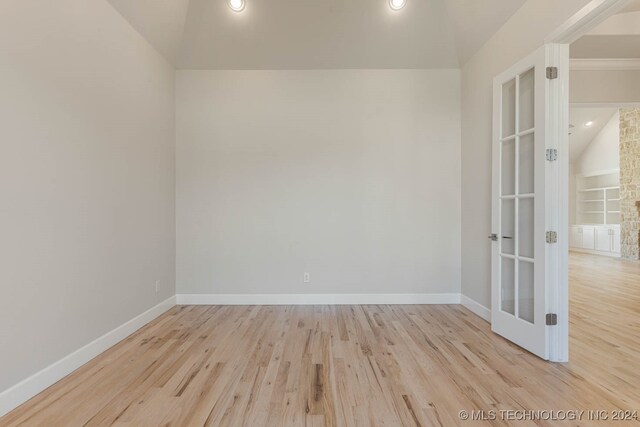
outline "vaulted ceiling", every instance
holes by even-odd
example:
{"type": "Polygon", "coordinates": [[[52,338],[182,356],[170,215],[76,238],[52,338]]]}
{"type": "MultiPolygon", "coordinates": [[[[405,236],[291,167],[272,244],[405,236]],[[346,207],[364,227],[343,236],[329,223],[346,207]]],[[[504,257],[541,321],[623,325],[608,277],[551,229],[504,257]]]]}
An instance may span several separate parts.
{"type": "Polygon", "coordinates": [[[619,109],[615,108],[605,108],[571,107],[569,114],[569,121],[570,125],[569,134],[569,152],[570,162],[575,161],[584,151],[619,109]],[[585,126],[587,122],[591,122],[591,126],[585,126]]]}
{"type": "Polygon", "coordinates": [[[108,0],[117,11],[160,53],[170,62],[175,65],[180,51],[185,22],[190,1],[186,0],[108,0]]]}
{"type": "Polygon", "coordinates": [[[455,68],[466,62],[526,0],[409,0],[401,11],[391,11],[387,0],[246,0],[246,9],[240,13],[232,12],[225,0],[108,0],[119,13],[169,61],[179,69],[303,69],[326,68],[455,68]]]}

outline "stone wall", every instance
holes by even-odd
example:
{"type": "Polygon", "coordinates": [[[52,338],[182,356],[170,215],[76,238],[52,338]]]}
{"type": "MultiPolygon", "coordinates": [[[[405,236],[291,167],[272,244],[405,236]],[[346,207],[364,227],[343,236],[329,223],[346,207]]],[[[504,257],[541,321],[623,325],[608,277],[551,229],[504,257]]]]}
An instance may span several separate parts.
{"type": "Polygon", "coordinates": [[[621,224],[622,258],[634,260],[640,260],[640,213],[638,203],[640,199],[640,108],[633,109],[620,109],[620,166],[621,224]]]}

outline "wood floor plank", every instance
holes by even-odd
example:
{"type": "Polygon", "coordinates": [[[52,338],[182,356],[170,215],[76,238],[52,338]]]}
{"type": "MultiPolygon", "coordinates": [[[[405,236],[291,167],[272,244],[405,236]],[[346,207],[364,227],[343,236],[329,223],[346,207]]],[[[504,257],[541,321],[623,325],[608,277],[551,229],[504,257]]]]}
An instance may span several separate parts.
{"type": "MultiPolygon", "coordinates": [[[[188,306],[176,307],[1,419],[0,426],[347,426],[432,426],[479,425],[459,419],[460,410],[543,409],[619,409],[640,410],[640,264],[582,254],[572,254],[570,268],[570,363],[554,365],[541,360],[491,332],[489,325],[461,306],[188,306]]],[[[522,421],[516,425],[590,425],[583,422],[522,421]]],[[[511,425],[498,417],[486,425],[511,425]]],[[[608,422],[595,425],[626,425],[608,422]]]]}

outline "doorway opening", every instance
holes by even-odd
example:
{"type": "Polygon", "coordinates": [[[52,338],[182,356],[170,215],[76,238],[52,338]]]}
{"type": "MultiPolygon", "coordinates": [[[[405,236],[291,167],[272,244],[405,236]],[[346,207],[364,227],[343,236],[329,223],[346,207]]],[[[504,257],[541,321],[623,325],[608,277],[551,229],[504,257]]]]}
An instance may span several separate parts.
{"type": "Polygon", "coordinates": [[[568,284],[569,294],[569,349],[574,367],[587,366],[603,356],[610,361],[601,378],[605,387],[616,390],[627,397],[635,392],[623,375],[628,366],[640,366],[640,342],[633,339],[640,329],[640,286],[640,136],[640,8],[640,0],[633,0],[570,44],[569,127],[568,131],[569,165],[569,216],[568,284]]]}
{"type": "Polygon", "coordinates": [[[570,247],[583,251],[581,256],[592,256],[613,262],[624,256],[626,247],[640,232],[628,229],[625,224],[637,225],[640,220],[628,222],[628,186],[624,183],[626,170],[615,154],[608,157],[594,148],[584,154],[596,135],[583,136],[582,150],[571,152],[569,128],[576,132],[589,128],[597,133],[609,131],[635,113],[640,97],[640,55],[638,51],[640,31],[640,0],[593,0],[546,39],[545,45],[519,61],[493,79],[493,141],[492,242],[492,330],[544,359],[557,362],[569,361],[569,286],[570,247]],[[523,171],[534,171],[534,188],[528,193],[520,188],[523,171]],[[523,128],[522,111],[534,111],[531,129],[523,128]],[[531,301],[534,315],[527,319],[517,307],[531,301]],[[609,161],[610,166],[593,166],[586,158],[609,161]],[[533,74],[532,91],[526,92],[527,74],[533,74]],[[526,268],[526,262],[534,266],[533,273],[521,277],[526,268]],[[533,208],[523,210],[527,198],[534,199],[533,208]],[[528,139],[533,138],[532,150],[522,150],[528,139]],[[523,108],[523,101],[534,99],[531,108],[523,108]],[[533,241],[533,252],[528,245],[521,246],[533,241]],[[608,45],[614,45],[607,54],[608,45]]]}

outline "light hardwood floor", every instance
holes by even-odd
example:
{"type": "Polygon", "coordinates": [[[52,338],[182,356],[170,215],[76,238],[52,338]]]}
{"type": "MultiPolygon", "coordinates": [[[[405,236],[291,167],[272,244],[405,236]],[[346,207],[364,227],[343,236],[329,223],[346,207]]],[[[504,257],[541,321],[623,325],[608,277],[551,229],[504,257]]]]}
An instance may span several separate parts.
{"type": "MultiPolygon", "coordinates": [[[[227,307],[178,306],[0,420],[0,426],[29,425],[58,426],[104,425],[131,426],[199,426],[203,425],[290,426],[338,425],[343,426],[431,426],[480,425],[476,422],[459,420],[460,410],[531,409],[640,409],[640,265],[594,256],[573,254],[571,258],[571,362],[563,365],[544,362],[490,332],[490,325],[461,306],[363,306],[227,307]]],[[[553,423],[523,421],[514,425],[558,425],[553,423]]],[[[499,419],[490,424],[508,425],[499,419]]],[[[573,425],[593,425],[588,423],[565,423],[573,425]]]]}

